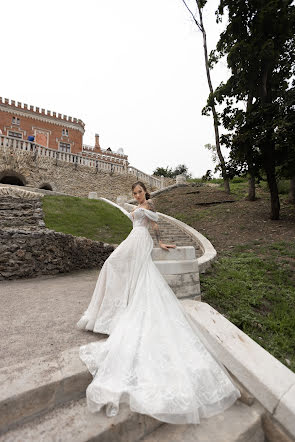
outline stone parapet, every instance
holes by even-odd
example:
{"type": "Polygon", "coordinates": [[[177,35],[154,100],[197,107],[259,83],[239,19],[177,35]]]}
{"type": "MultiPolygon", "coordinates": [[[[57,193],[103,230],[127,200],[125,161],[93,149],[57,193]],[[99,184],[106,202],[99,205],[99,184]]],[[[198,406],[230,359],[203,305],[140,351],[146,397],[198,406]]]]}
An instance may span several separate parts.
{"type": "MultiPolygon", "coordinates": [[[[43,187],[44,183],[50,186],[54,192],[62,193],[82,197],[88,197],[89,192],[97,192],[98,196],[107,198],[111,200],[116,200],[117,195],[123,194],[131,196],[131,186],[136,181],[136,177],[132,174],[126,173],[119,170],[120,165],[115,165],[112,172],[110,163],[101,163],[100,167],[96,168],[94,159],[92,165],[80,156],[58,152],[50,149],[46,149],[47,155],[37,155],[32,151],[20,150],[12,147],[0,148],[0,180],[6,176],[15,176],[26,186],[37,188],[43,187]],[[77,162],[72,160],[76,158],[80,160],[77,162]]],[[[147,183],[150,192],[157,189],[146,182],[147,183]]],[[[4,138],[0,135],[0,141],[4,138]]],[[[29,141],[24,143],[31,145],[29,141]]],[[[17,139],[12,141],[16,143],[17,139]]]]}
{"type": "Polygon", "coordinates": [[[295,374],[289,369],[217,311],[207,304],[189,300],[183,300],[182,304],[193,325],[205,341],[206,345],[220,362],[229,370],[242,385],[264,408],[268,430],[268,441],[275,442],[279,440],[286,441],[295,441],[295,374]],[[277,439],[273,438],[271,434],[279,434],[279,427],[283,432],[285,438],[277,439]]]}

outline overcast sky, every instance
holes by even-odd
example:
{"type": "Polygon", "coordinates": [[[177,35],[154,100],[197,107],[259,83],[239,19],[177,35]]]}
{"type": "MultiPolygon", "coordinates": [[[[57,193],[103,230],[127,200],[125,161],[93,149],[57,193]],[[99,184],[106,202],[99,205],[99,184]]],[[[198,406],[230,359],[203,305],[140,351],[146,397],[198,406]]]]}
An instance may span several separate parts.
{"type": "MultiPolygon", "coordinates": [[[[181,0],[63,0],[2,0],[0,33],[1,45],[1,96],[82,119],[86,126],[84,143],[94,145],[94,133],[99,133],[102,148],[110,147],[115,151],[121,147],[128,156],[130,164],[149,174],[157,167],[175,167],[181,163],[186,164],[193,176],[199,177],[213,167],[210,154],[203,146],[207,143],[215,144],[212,117],[201,116],[201,109],[205,105],[208,93],[201,34],[192,21],[181,0]]],[[[216,24],[214,12],[218,4],[218,0],[210,0],[204,12],[204,21],[207,31],[209,51],[213,49],[224,26],[216,24]]],[[[214,87],[229,76],[224,61],[213,72],[214,87]]]]}

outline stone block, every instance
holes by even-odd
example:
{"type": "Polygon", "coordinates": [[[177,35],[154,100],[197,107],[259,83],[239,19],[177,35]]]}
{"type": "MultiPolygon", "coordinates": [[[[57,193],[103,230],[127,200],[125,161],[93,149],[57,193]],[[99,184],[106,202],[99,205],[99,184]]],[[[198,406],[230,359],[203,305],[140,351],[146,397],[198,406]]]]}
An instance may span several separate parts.
{"type": "Polygon", "coordinates": [[[269,413],[274,414],[277,421],[295,437],[295,374],[248,336],[240,330],[223,316],[207,304],[189,300],[183,300],[182,304],[185,310],[192,321],[192,324],[202,336],[208,347],[217,358],[241,383],[262,405],[269,413]]]}
{"type": "Polygon", "coordinates": [[[90,193],[89,191],[88,198],[91,199],[98,199],[98,197],[97,192],[93,191],[91,191],[90,193]]]}
{"type": "Polygon", "coordinates": [[[176,260],[154,261],[155,264],[159,270],[163,275],[165,274],[169,275],[174,274],[180,274],[187,273],[198,272],[198,263],[196,259],[192,260],[184,260],[180,261],[176,260]]]}
{"type": "MultiPolygon", "coordinates": [[[[285,428],[287,429],[289,433],[293,436],[295,441],[295,380],[293,386],[284,394],[279,403],[275,411],[274,416],[277,421],[285,428]]],[[[295,379],[295,373],[293,378],[295,379]]]]}
{"type": "Polygon", "coordinates": [[[182,260],[194,260],[196,257],[195,252],[195,248],[192,246],[177,246],[177,248],[173,249],[169,249],[169,251],[164,250],[160,248],[154,248],[152,251],[152,258],[154,261],[169,260],[181,261],[182,260]]]}

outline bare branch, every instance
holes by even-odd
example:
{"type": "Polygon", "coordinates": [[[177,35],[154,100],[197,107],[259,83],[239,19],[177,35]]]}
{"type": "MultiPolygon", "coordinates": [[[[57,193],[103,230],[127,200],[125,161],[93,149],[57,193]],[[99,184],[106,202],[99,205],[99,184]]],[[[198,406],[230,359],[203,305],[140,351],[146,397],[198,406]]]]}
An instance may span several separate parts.
{"type": "Polygon", "coordinates": [[[186,8],[192,17],[195,23],[201,32],[202,32],[202,28],[200,24],[197,20],[195,16],[188,6],[185,0],[182,0],[186,8]]]}

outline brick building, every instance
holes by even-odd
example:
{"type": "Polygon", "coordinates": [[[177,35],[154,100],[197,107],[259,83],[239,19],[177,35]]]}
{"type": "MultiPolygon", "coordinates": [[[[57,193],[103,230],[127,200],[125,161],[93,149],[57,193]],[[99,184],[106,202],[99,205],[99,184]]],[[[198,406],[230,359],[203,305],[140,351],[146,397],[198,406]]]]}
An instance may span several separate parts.
{"type": "Polygon", "coordinates": [[[78,153],[82,153],[83,147],[83,135],[85,131],[83,122],[79,119],[42,109],[17,102],[0,97],[0,133],[7,136],[21,140],[27,140],[29,136],[33,135],[36,143],[42,146],[64,152],[69,152],[74,154],[78,153]]]}

